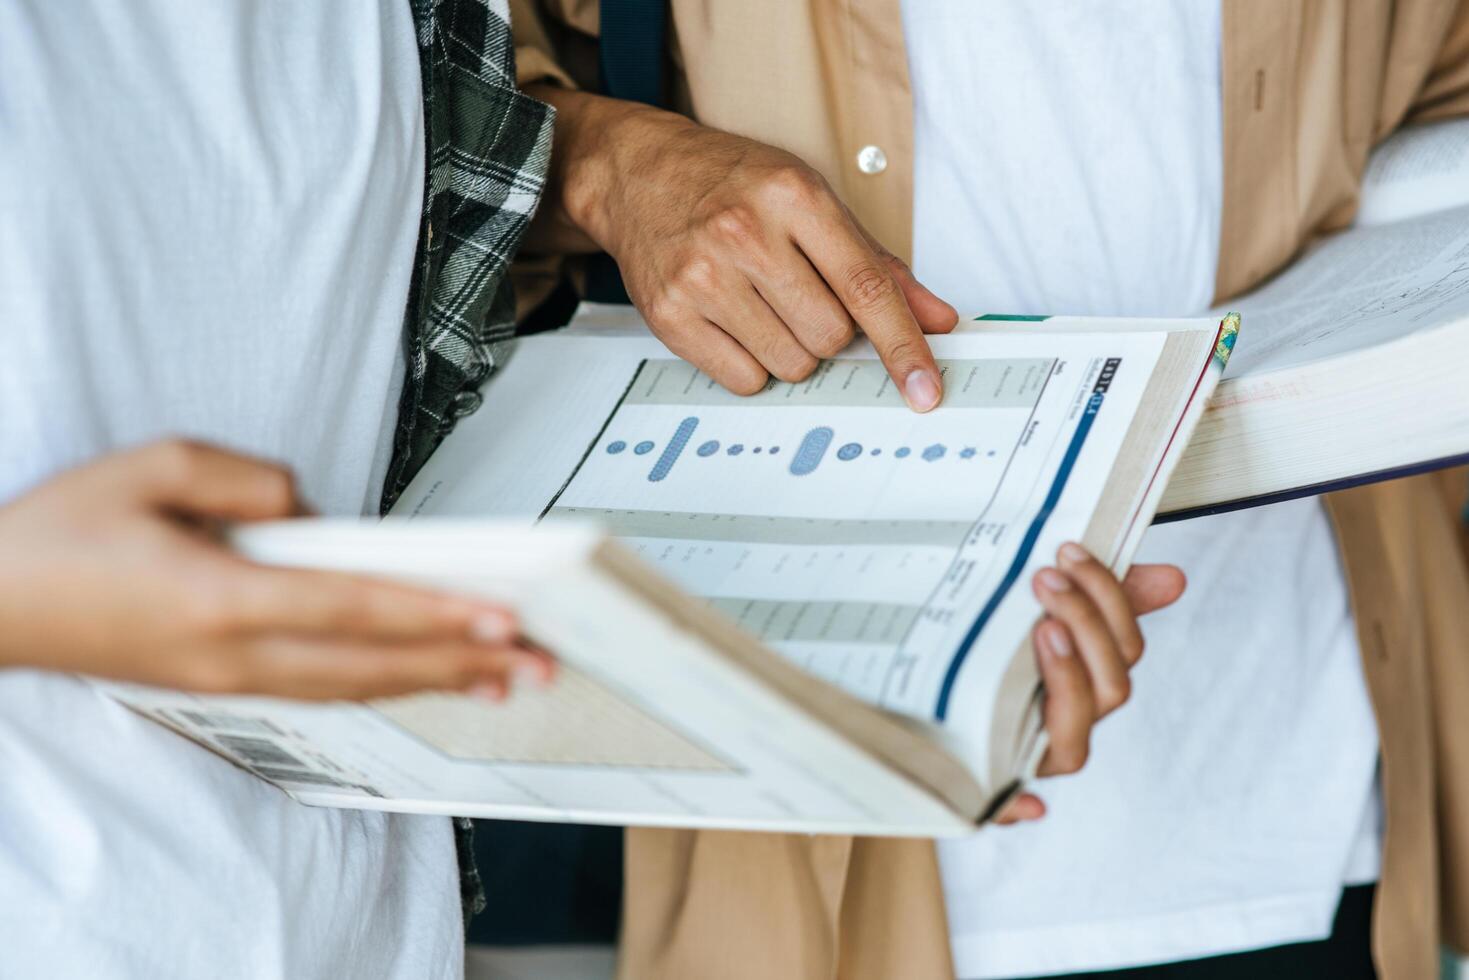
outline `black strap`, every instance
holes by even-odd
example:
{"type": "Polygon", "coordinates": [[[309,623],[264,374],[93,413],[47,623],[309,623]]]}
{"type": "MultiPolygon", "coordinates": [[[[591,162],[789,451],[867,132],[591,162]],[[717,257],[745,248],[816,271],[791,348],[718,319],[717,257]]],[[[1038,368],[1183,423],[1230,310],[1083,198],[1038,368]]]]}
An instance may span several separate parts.
{"type": "Polygon", "coordinates": [[[600,0],[599,70],[602,93],[611,97],[658,106],[665,105],[665,56],[667,33],[667,15],[666,0],[600,0]]]}

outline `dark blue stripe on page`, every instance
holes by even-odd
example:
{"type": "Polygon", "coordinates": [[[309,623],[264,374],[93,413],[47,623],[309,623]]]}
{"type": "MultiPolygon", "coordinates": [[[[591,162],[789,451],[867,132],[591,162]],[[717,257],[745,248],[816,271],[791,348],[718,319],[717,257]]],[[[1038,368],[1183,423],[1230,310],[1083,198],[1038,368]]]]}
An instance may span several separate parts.
{"type": "Polygon", "coordinates": [[[1042,505],[1029,527],[1007,572],[979,614],[961,642],[947,669],[940,691],[936,711],[936,719],[941,722],[946,719],[951,695],[960,669],[981,632],[1024,569],[1046,522],[1060,498],[1104,397],[1104,391],[1094,391],[1063,457],[1054,480],[1042,505]]]}

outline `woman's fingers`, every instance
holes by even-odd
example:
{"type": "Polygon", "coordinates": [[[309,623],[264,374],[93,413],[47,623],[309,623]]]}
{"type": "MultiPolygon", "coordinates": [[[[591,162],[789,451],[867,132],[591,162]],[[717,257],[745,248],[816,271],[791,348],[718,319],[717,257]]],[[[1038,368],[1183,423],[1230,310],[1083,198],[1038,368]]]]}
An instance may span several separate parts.
{"type": "Polygon", "coordinates": [[[1181,597],[1186,587],[1186,578],[1184,572],[1176,566],[1164,564],[1142,564],[1132,566],[1123,582],[1123,589],[1135,614],[1141,616],[1170,605],[1181,597]]]}
{"type": "MultiPolygon", "coordinates": [[[[1130,693],[1129,671],[1143,653],[1143,639],[1136,617],[1176,601],[1185,586],[1182,571],[1171,565],[1136,565],[1125,584],[1079,545],[1069,542],[1058,551],[1058,568],[1042,568],[1033,579],[1033,588],[1048,615],[1034,629],[1033,638],[1045,692],[1044,723],[1051,742],[1038,772],[1042,776],[1077,772],[1085,763],[1089,753],[1090,733],[1098,720],[1125,702],[1130,693]]],[[[1042,803],[1038,801],[1008,808],[1001,822],[1012,822],[1042,803]]]]}
{"type": "Polygon", "coordinates": [[[296,492],[294,478],[288,469],[276,464],[193,441],[177,439],[157,442],[109,458],[99,465],[123,470],[120,480],[142,495],[144,501],[157,509],[177,515],[224,520],[268,520],[300,515],[305,509],[296,492]]]}
{"type": "Polygon", "coordinates": [[[1137,621],[1137,616],[1122,586],[1110,570],[1104,566],[1079,544],[1070,541],[1059,548],[1058,563],[1060,568],[1090,599],[1102,616],[1115,647],[1128,667],[1136,663],[1143,653],[1144,640],[1137,621]]]}
{"type": "Polygon", "coordinates": [[[497,644],[512,642],[519,631],[515,616],[507,609],[485,602],[359,575],[326,570],[267,567],[230,559],[237,573],[222,576],[213,600],[205,598],[205,615],[216,620],[211,625],[215,632],[242,634],[284,634],[330,636],[375,642],[448,639],[497,644]]]}
{"type": "Polygon", "coordinates": [[[1051,618],[1037,624],[1032,634],[1045,693],[1043,712],[1044,724],[1049,737],[1049,746],[1039,768],[1039,775],[1046,776],[1076,772],[1084,765],[1089,754],[1090,734],[1099,714],[1090,674],[1065,626],[1051,618]]]}
{"type": "Polygon", "coordinates": [[[1099,718],[1125,702],[1130,693],[1128,668],[1106,618],[1096,603],[1078,581],[1056,568],[1043,568],[1033,579],[1034,591],[1048,614],[1064,627],[1091,677],[1099,718]]]}
{"type": "Polygon", "coordinates": [[[285,697],[316,700],[359,700],[436,690],[471,692],[496,700],[503,697],[517,677],[543,684],[554,676],[555,663],[545,652],[511,643],[496,645],[477,644],[468,641],[394,644],[367,644],[293,637],[271,637],[248,642],[241,657],[240,677],[235,682],[238,689],[285,697]]]}
{"type": "Polygon", "coordinates": [[[214,585],[191,590],[206,597],[195,612],[194,628],[214,642],[193,650],[193,664],[183,686],[217,692],[244,692],[312,700],[357,700],[429,690],[468,691],[496,699],[507,693],[513,676],[548,681],[556,669],[551,655],[522,641],[514,613],[492,604],[388,581],[334,571],[260,566],[226,555],[225,570],[208,578],[214,585]]]}

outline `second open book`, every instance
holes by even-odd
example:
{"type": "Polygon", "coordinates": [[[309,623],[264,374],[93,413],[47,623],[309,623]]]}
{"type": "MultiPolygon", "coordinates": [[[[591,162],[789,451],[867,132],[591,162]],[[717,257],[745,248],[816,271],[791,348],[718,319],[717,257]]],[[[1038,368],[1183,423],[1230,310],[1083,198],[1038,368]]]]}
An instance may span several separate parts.
{"type": "Polygon", "coordinates": [[[943,407],[922,417],[908,410],[869,348],[859,345],[799,384],[773,383],[753,398],[736,398],[647,338],[562,335],[522,345],[487,389],[486,402],[438,451],[383,526],[308,520],[240,531],[236,546],[261,561],[365,571],[491,596],[517,608],[529,636],[558,655],[562,676],[549,690],[520,690],[503,706],[449,694],[326,707],[115,688],[127,703],[238,762],[307,803],[523,819],[879,834],[953,835],[975,827],[1030,773],[1043,750],[1031,630],[1041,611],[1029,581],[1066,540],[1080,540],[1117,571],[1124,571],[1228,357],[1238,324],[1237,320],[1143,321],[993,320],[933,342],[946,387],[943,407]]]}

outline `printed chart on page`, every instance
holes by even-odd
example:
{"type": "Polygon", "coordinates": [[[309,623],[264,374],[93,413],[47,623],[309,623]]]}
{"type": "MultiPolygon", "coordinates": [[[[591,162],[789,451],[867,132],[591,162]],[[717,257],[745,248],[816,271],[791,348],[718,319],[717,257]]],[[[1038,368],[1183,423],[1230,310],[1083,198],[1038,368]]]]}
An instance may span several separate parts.
{"type": "Polygon", "coordinates": [[[1162,344],[1158,335],[1077,340],[1089,357],[1026,357],[1020,338],[989,337],[972,347],[991,356],[939,359],[945,387],[944,405],[920,424],[876,359],[826,361],[812,378],[797,384],[774,382],[752,399],[731,395],[683,361],[652,359],[642,362],[618,405],[546,517],[596,519],[671,577],[800,665],[869,701],[922,717],[945,718],[960,681],[988,687],[999,680],[964,662],[980,628],[1023,637],[1034,615],[1026,600],[1029,571],[1048,562],[1061,541],[1080,534],[1090,510],[1072,503],[1103,480],[1162,344]]]}

